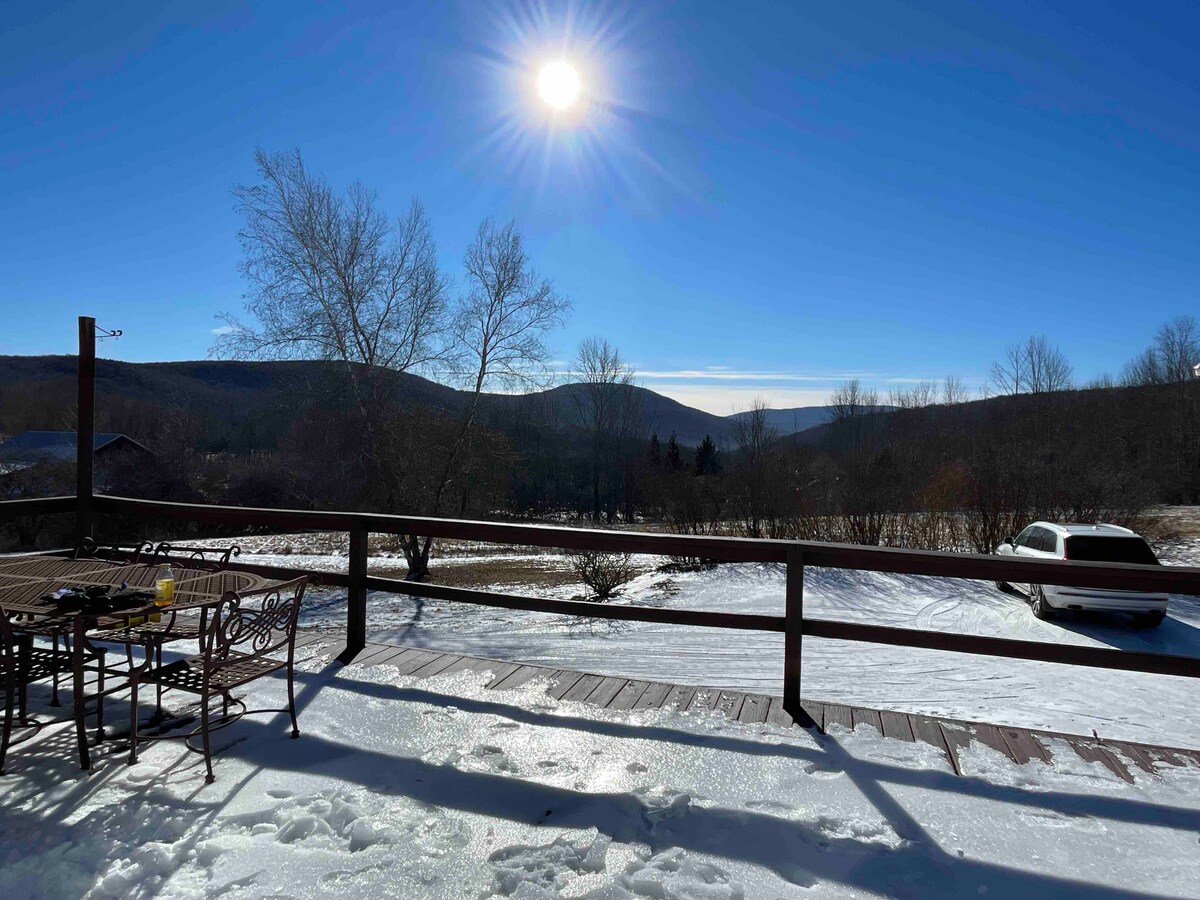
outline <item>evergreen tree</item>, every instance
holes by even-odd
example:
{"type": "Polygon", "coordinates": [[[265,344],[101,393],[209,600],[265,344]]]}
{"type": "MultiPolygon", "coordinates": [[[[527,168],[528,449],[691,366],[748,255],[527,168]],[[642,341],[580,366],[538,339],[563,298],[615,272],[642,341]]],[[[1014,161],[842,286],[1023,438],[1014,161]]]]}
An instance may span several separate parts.
{"type": "Polygon", "coordinates": [[[666,457],[668,468],[672,471],[678,471],[683,468],[683,464],[680,449],[675,432],[672,432],[667,443],[666,457]]]}
{"type": "Polygon", "coordinates": [[[656,469],[662,466],[662,451],[660,441],[657,432],[653,432],[650,438],[648,452],[648,456],[651,467],[656,469]]]}
{"type": "Polygon", "coordinates": [[[716,475],[720,470],[719,453],[710,435],[705,435],[702,443],[697,449],[695,463],[696,475],[716,475]]]}

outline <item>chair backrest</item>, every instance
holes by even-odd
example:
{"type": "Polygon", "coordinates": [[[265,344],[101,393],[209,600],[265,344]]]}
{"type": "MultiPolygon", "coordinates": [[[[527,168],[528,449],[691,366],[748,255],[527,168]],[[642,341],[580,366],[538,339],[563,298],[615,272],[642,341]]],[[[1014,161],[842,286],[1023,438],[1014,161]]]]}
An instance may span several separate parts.
{"type": "Polygon", "coordinates": [[[76,547],[72,559],[111,559],[114,554],[118,555],[120,561],[125,561],[136,564],[142,552],[154,550],[154,545],[151,541],[123,544],[115,543],[101,544],[90,537],[84,537],[76,547]]]}
{"type": "Polygon", "coordinates": [[[160,542],[154,549],[149,565],[153,566],[171,557],[187,556],[188,566],[214,571],[218,571],[228,565],[231,557],[240,556],[240,547],[236,545],[224,547],[206,547],[186,546],[160,542]]]}
{"type": "Polygon", "coordinates": [[[307,575],[261,589],[242,593],[228,591],[213,612],[205,647],[205,665],[214,670],[230,661],[233,653],[262,656],[286,647],[290,657],[293,652],[301,600],[309,580],[307,575]],[[259,600],[248,605],[247,600],[259,600]]]}

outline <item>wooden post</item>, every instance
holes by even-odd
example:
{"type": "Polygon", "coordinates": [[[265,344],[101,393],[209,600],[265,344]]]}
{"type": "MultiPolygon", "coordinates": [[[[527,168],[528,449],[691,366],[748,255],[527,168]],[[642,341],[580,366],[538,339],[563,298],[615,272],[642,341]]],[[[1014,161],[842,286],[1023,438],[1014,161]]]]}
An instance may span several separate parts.
{"type": "Polygon", "coordinates": [[[93,523],[95,404],[95,318],[82,316],[78,318],[79,338],[78,369],[76,480],[76,511],[75,534],[77,546],[84,538],[92,537],[93,523]]]}
{"type": "Polygon", "coordinates": [[[801,704],[802,641],[804,564],[802,551],[798,548],[788,548],[786,568],[785,621],[784,709],[795,722],[803,727],[811,727],[815,724],[801,704]]]}
{"type": "Polygon", "coordinates": [[[368,532],[364,523],[356,519],[351,526],[349,550],[349,579],[346,642],[345,650],[339,657],[340,661],[347,665],[366,645],[366,584],[368,549],[368,532]]]}

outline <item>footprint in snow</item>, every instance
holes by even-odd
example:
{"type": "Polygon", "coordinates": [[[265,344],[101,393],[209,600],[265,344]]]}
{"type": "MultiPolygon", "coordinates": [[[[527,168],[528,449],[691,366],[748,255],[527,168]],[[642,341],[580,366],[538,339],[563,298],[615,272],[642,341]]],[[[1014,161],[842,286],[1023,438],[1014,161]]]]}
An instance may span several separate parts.
{"type": "Polygon", "coordinates": [[[818,763],[811,763],[803,767],[804,773],[811,777],[821,779],[832,779],[844,776],[843,770],[818,763]]]}

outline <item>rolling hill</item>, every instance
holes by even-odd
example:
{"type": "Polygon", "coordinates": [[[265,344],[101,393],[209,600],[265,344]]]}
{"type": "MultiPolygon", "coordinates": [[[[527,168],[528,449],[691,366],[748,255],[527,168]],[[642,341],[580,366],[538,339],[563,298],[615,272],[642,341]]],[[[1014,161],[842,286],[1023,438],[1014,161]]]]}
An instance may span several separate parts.
{"type": "MultiPolygon", "coordinates": [[[[193,361],[136,363],[102,359],[97,361],[98,412],[102,415],[105,404],[146,405],[167,402],[201,409],[220,417],[236,430],[251,420],[269,420],[285,415],[293,397],[321,379],[331,364],[318,361],[193,361]]],[[[12,433],[30,428],[69,428],[75,397],[76,360],[74,356],[0,356],[0,433],[12,433]]],[[[696,446],[709,434],[719,443],[729,443],[734,422],[742,413],[722,417],[688,406],[646,388],[636,388],[645,409],[649,431],[657,432],[664,441],[673,431],[682,445],[696,446]]],[[[466,393],[419,376],[395,373],[396,395],[404,401],[452,411],[462,408],[466,393]]],[[[567,384],[527,395],[488,394],[487,404],[501,408],[529,402],[549,404],[560,427],[569,427],[577,420],[577,384],[567,384]]],[[[784,436],[822,424],[828,419],[825,406],[769,410],[769,423],[784,436]]]]}

